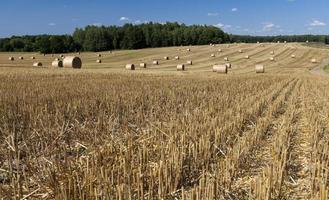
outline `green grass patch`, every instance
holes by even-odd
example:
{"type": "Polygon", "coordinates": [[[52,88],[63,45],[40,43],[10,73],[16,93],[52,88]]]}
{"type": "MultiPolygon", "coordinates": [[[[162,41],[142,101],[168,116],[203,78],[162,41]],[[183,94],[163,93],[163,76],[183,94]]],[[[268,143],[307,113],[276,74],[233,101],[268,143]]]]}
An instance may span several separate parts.
{"type": "Polygon", "coordinates": [[[324,68],[324,72],[325,70],[328,74],[329,72],[329,65],[328,65],[324,68]]]}

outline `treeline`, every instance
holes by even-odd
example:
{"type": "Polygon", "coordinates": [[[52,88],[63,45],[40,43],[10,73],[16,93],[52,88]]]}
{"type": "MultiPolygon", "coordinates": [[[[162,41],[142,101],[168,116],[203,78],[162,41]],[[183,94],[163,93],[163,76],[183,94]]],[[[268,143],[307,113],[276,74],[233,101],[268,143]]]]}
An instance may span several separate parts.
{"type": "Polygon", "coordinates": [[[246,43],[267,42],[287,41],[288,42],[306,42],[304,41],[314,42],[329,43],[329,36],[323,35],[302,35],[280,36],[255,36],[229,35],[218,28],[213,26],[199,25],[188,26],[184,24],[174,23],[169,23],[161,24],[153,22],[139,25],[127,24],[123,26],[88,26],[84,28],[77,28],[72,35],[50,35],[28,36],[23,36],[0,39],[0,51],[18,51],[31,52],[54,53],[61,53],[83,51],[102,51],[120,49],[134,49],[188,45],[203,45],[211,43],[225,43],[242,42],[246,43]]]}
{"type": "Polygon", "coordinates": [[[117,26],[111,26],[107,27],[103,26],[88,26],[82,29],[76,29],[72,35],[52,36],[54,35],[31,36],[13,37],[0,40],[0,51],[38,51],[44,53],[61,53],[77,51],[101,51],[119,49],[138,49],[152,47],[162,47],[186,45],[200,45],[212,43],[223,43],[230,42],[229,35],[225,33],[220,29],[213,26],[204,26],[198,25],[188,26],[184,24],[174,23],[158,24],[160,23],[148,23],[139,25],[127,24],[121,27],[117,26]]]}
{"type": "Polygon", "coordinates": [[[307,41],[312,42],[317,42],[322,43],[329,44],[329,36],[327,35],[289,35],[269,36],[259,36],[239,35],[230,35],[231,42],[233,42],[242,43],[240,42],[247,43],[266,42],[279,42],[277,41],[284,42],[284,41],[291,42],[303,42],[307,41]]]}

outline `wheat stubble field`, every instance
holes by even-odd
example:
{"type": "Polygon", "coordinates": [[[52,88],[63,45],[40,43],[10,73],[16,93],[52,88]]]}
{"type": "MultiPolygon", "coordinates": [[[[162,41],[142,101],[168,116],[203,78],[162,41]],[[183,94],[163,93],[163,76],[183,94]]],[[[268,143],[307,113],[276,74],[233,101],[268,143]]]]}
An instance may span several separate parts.
{"type": "Polygon", "coordinates": [[[96,53],[81,53],[84,67],[80,70],[51,68],[50,63],[57,56],[22,53],[0,53],[0,60],[0,190],[0,199],[170,199],[253,199],[257,200],[270,199],[328,199],[329,179],[329,83],[328,77],[313,75],[310,71],[328,58],[328,51],[294,44],[265,44],[264,48],[257,44],[237,44],[212,46],[161,48],[130,51],[102,52],[102,64],[96,63],[96,53]],[[212,73],[212,64],[225,64],[223,57],[228,57],[232,66],[227,75],[212,73]],[[139,62],[146,62],[149,67],[130,71],[124,69],[125,64],[132,63],[139,66],[139,62]],[[193,66],[187,65],[187,71],[177,73],[176,65],[193,59],[193,66]],[[254,74],[255,64],[265,64],[266,74],[254,74]],[[32,54],[47,67],[32,67],[32,54]],[[9,61],[8,56],[23,56],[24,60],[9,61]],[[151,66],[154,59],[158,59],[161,65],[151,66]],[[164,56],[170,56],[170,61],[162,60],[164,56]],[[181,56],[179,61],[172,59],[177,55],[181,56]],[[318,63],[311,63],[310,59],[316,59],[318,63]],[[268,59],[275,56],[274,62],[268,59]],[[191,47],[191,53],[185,50],[191,47]],[[272,50],[276,55],[269,55],[272,50]],[[293,53],[297,58],[290,58],[293,53]],[[244,59],[247,54],[251,59],[244,59]],[[216,53],[214,58],[209,56],[216,53]]]}

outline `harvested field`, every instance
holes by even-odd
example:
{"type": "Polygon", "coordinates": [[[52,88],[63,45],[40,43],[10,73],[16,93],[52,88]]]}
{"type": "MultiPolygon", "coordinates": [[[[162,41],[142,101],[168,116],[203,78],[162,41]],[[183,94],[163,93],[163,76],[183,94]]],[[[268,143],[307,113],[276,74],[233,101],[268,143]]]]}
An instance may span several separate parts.
{"type": "Polygon", "coordinates": [[[9,61],[8,56],[19,57],[13,53],[0,53],[0,138],[2,142],[0,146],[0,199],[170,199],[232,199],[236,200],[245,199],[300,199],[323,200],[328,199],[329,181],[329,77],[313,75],[310,70],[327,60],[328,51],[291,43],[285,45],[274,43],[261,47],[255,44],[218,45],[215,50],[212,46],[193,46],[191,51],[180,51],[180,60],[164,60],[164,55],[174,59],[178,47],[125,51],[102,52],[102,65],[95,63],[95,53],[80,53],[84,67],[80,69],[50,67],[54,57],[28,53],[22,55],[27,58],[34,56],[35,60],[30,59],[9,61]],[[212,65],[225,65],[224,57],[229,57],[232,65],[227,74],[212,73],[212,65]],[[148,64],[148,68],[138,67],[133,71],[125,69],[127,63],[141,64],[148,64]],[[177,66],[189,60],[193,60],[193,65],[188,65],[188,70],[177,72],[177,66]],[[255,74],[255,65],[266,65],[265,73],[255,74]],[[276,62],[269,61],[270,51],[275,51],[276,62]],[[34,61],[42,62],[44,67],[31,67],[34,61]],[[219,49],[224,50],[214,58],[208,57],[219,49]],[[152,65],[153,60],[161,60],[161,65],[152,65]],[[316,59],[319,63],[311,63],[310,59],[316,59]],[[290,58],[293,53],[297,58],[290,58]],[[244,59],[247,54],[251,59],[244,59]]]}

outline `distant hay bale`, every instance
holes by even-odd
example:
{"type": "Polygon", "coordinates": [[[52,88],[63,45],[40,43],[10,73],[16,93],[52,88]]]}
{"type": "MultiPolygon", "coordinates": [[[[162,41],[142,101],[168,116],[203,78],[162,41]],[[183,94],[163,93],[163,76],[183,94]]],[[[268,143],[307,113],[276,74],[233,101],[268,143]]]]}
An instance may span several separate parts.
{"type": "Polygon", "coordinates": [[[228,70],[227,71],[227,66],[225,65],[214,65],[213,68],[213,72],[222,73],[226,74],[228,70]]]}
{"type": "Polygon", "coordinates": [[[186,50],[189,52],[192,50],[189,48],[186,50]]]}
{"type": "Polygon", "coordinates": [[[102,55],[100,54],[96,55],[99,57],[102,57],[102,55]]]}
{"type": "Polygon", "coordinates": [[[63,67],[70,68],[81,68],[82,66],[82,62],[80,58],[79,57],[71,56],[67,56],[69,57],[65,57],[63,61],[63,67]]]}
{"type": "Polygon", "coordinates": [[[226,57],[225,56],[224,61],[229,61],[229,59],[230,58],[226,57]]]}
{"type": "Polygon", "coordinates": [[[60,61],[60,59],[59,58],[55,58],[55,61],[60,61]]]}
{"type": "Polygon", "coordinates": [[[64,55],[60,55],[60,56],[63,60],[65,57],[64,55]]]}
{"type": "Polygon", "coordinates": [[[46,54],[43,54],[43,56],[46,56],[46,54]]]}
{"type": "Polygon", "coordinates": [[[241,49],[240,48],[239,53],[243,53],[243,50],[241,49]]]}
{"type": "Polygon", "coordinates": [[[210,58],[211,57],[215,57],[215,54],[211,54],[210,58]]]}
{"type": "Polygon", "coordinates": [[[154,60],[153,63],[153,65],[159,65],[159,62],[156,60],[154,60]]]}
{"type": "Polygon", "coordinates": [[[193,64],[192,60],[188,60],[190,61],[187,61],[188,66],[189,65],[193,65],[193,64]]]}
{"type": "Polygon", "coordinates": [[[265,70],[264,65],[259,64],[255,66],[255,69],[256,73],[265,73],[265,70]]]}
{"type": "Polygon", "coordinates": [[[63,67],[63,62],[59,60],[54,60],[52,63],[52,67],[63,67]]]}
{"type": "Polygon", "coordinates": [[[259,40],[258,42],[257,40],[257,44],[260,44],[259,40]]]}
{"type": "Polygon", "coordinates": [[[82,53],[78,52],[77,51],[77,55],[80,55],[82,53]]]}
{"type": "Polygon", "coordinates": [[[128,70],[135,70],[135,65],[133,64],[128,64],[124,67],[128,70]]]}
{"type": "Polygon", "coordinates": [[[306,39],[306,43],[309,43],[308,39],[307,41],[306,39]]]}
{"type": "Polygon", "coordinates": [[[284,41],[285,45],[287,42],[288,41],[284,41]]]}
{"type": "Polygon", "coordinates": [[[147,66],[147,64],[145,63],[140,63],[140,67],[142,68],[146,68],[147,66]]]}
{"type": "Polygon", "coordinates": [[[33,60],[36,58],[33,56],[29,57],[33,60]]]}
{"type": "Polygon", "coordinates": [[[278,45],[280,42],[281,41],[277,41],[278,45]]]}
{"type": "Polygon", "coordinates": [[[9,57],[10,62],[11,61],[14,61],[14,57],[9,57]]]}
{"type": "Polygon", "coordinates": [[[39,67],[43,66],[41,62],[36,62],[34,63],[33,64],[34,67],[39,67]]]}
{"type": "Polygon", "coordinates": [[[180,64],[178,65],[177,66],[177,71],[184,71],[185,69],[185,65],[184,64],[180,64]]]}
{"type": "Polygon", "coordinates": [[[291,58],[295,58],[297,57],[293,54],[292,53],[291,58]]]}
{"type": "Polygon", "coordinates": [[[317,60],[313,58],[314,59],[311,59],[312,64],[313,63],[317,63],[317,60]]]}
{"type": "Polygon", "coordinates": [[[247,56],[246,54],[245,59],[249,59],[250,58],[248,54],[247,56]]]}
{"type": "Polygon", "coordinates": [[[96,62],[97,63],[102,63],[102,60],[101,59],[97,59],[96,62]]]}
{"type": "Polygon", "coordinates": [[[20,58],[19,56],[19,60],[24,60],[24,57],[21,56],[20,58]]]}
{"type": "Polygon", "coordinates": [[[270,61],[275,61],[275,58],[274,57],[270,57],[270,61]]]}
{"type": "Polygon", "coordinates": [[[211,43],[208,45],[212,46],[214,44],[211,43]]]}
{"type": "Polygon", "coordinates": [[[222,49],[218,49],[218,52],[222,52],[222,49]]]}
{"type": "Polygon", "coordinates": [[[227,63],[225,64],[228,69],[231,69],[232,67],[231,63],[227,63]]]}
{"type": "Polygon", "coordinates": [[[178,60],[181,58],[179,56],[175,56],[175,59],[178,60]]]}
{"type": "Polygon", "coordinates": [[[164,60],[169,60],[169,58],[170,57],[166,56],[165,55],[164,60]]]}
{"type": "Polygon", "coordinates": [[[273,51],[271,51],[270,54],[273,55],[276,53],[273,51]]]}

